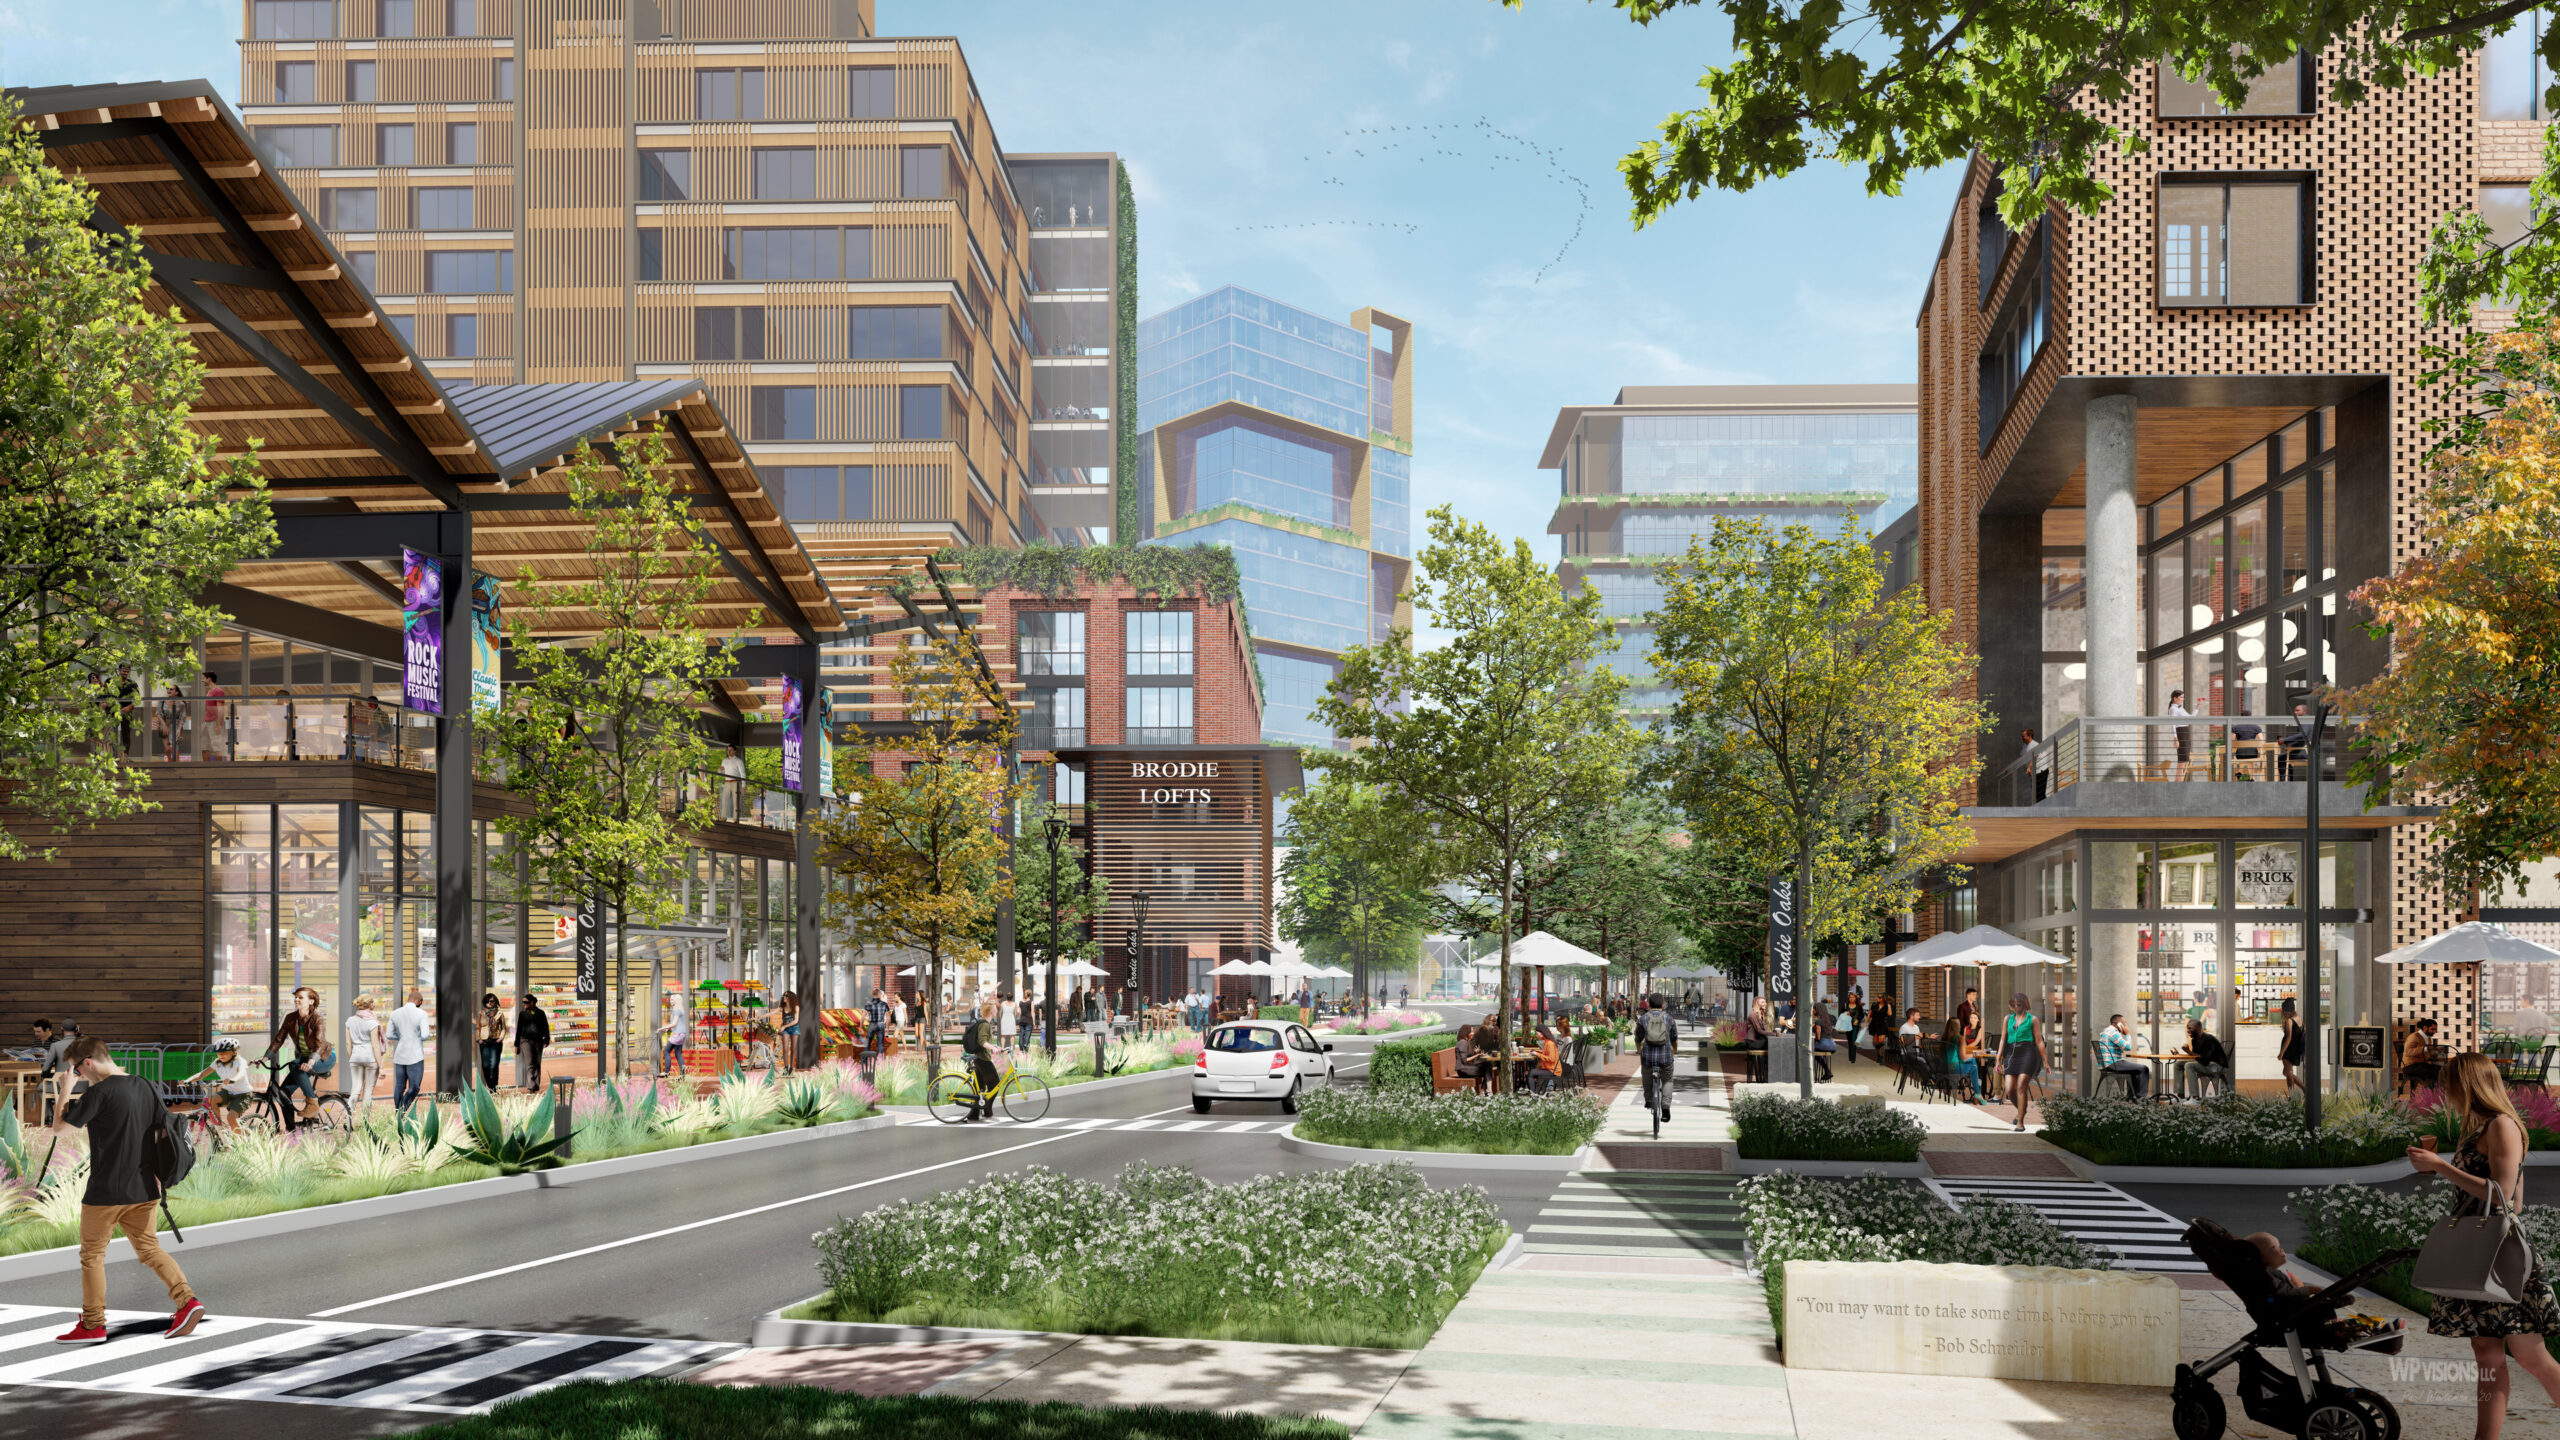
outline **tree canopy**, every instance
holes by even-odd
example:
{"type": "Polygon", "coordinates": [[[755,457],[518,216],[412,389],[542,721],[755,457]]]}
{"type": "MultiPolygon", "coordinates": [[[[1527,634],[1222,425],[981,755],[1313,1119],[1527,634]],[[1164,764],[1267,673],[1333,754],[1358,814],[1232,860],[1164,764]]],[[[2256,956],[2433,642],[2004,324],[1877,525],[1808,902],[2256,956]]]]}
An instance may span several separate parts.
{"type": "Polygon", "coordinates": [[[1364,997],[1373,991],[1372,967],[1382,959],[1413,959],[1433,912],[1426,898],[1432,879],[1428,838],[1409,810],[1393,803],[1379,788],[1328,772],[1293,803],[1282,842],[1288,849],[1278,871],[1286,890],[1277,917],[1281,934],[1317,961],[1349,961],[1355,993],[1364,997]]]}

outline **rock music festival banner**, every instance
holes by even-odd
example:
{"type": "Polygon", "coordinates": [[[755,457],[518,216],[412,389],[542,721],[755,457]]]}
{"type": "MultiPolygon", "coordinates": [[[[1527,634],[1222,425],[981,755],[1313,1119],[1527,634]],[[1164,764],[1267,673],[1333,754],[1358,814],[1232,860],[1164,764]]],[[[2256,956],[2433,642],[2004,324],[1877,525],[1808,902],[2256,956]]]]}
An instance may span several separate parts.
{"type": "Polygon", "coordinates": [[[803,759],[803,717],[805,696],[801,681],[796,677],[784,677],[782,761],[785,790],[796,793],[802,791],[803,759]]]}
{"type": "Polygon", "coordinates": [[[444,574],[441,559],[404,547],[402,552],[404,668],[403,702],[407,707],[438,715],[442,715],[443,629],[444,574]]]}

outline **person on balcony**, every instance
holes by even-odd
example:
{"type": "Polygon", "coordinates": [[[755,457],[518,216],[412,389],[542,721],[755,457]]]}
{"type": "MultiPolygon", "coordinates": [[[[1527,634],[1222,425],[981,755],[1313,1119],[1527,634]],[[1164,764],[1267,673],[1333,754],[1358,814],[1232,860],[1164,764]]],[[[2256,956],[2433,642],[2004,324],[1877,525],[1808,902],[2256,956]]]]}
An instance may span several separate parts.
{"type": "MultiPolygon", "coordinates": [[[[2181,724],[2173,730],[2176,761],[2181,768],[2179,777],[2184,778],[2184,767],[2190,763],[2192,727],[2181,724]]],[[[2175,719],[2192,718],[2192,713],[2184,703],[2185,692],[2181,689],[2171,691],[2165,713],[2175,719]]]]}
{"type": "Polygon", "coordinates": [[[2311,722],[2305,702],[2296,701],[2291,708],[2295,731],[2283,739],[2279,757],[2280,779],[2292,780],[2308,764],[2311,744],[2311,722]]]}
{"type": "Polygon", "coordinates": [[[2031,726],[2021,731],[2022,750],[2020,758],[2031,765],[2033,776],[2033,798],[2039,802],[2045,797],[2048,777],[2046,757],[2039,752],[2037,735],[2031,726]]]}

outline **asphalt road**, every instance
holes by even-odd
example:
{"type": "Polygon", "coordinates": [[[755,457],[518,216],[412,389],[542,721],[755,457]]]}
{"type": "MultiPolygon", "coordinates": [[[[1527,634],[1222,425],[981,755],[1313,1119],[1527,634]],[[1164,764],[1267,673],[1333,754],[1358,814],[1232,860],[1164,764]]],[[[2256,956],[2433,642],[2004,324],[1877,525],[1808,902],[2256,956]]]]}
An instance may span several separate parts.
{"type": "MultiPolygon", "coordinates": [[[[1281,1149],[1277,1133],[1090,1131],[905,1125],[725,1160],[707,1160],[196,1251],[171,1246],[211,1312],[279,1319],[313,1317],[372,1323],[742,1342],[755,1316],[817,1291],[810,1235],[837,1217],[1033,1164],[1105,1180],[1136,1160],[1185,1163],[1212,1181],[1327,1167],[1328,1163],[1281,1149]]],[[[388,1434],[421,1426],[428,1417],[319,1405],[203,1400],[22,1387],[0,1389],[0,1437],[75,1435],[110,1440],[200,1436],[215,1428],[280,1437],[388,1434]]],[[[1187,1071],[1100,1091],[1059,1090],[1052,1114],[1093,1118],[1190,1117],[1187,1071]]],[[[1552,1175],[1471,1172],[1434,1183],[1479,1183],[1523,1230],[1555,1184],[1552,1175]]],[[[111,1309],[165,1309],[159,1285],[118,1247],[109,1267],[111,1309]]],[[[66,1306],[78,1300],[75,1274],[0,1284],[0,1304],[66,1306]]],[[[1338,1071],[1357,1079],[1372,1041],[1338,1041],[1338,1071]]],[[[1220,1102],[1212,1116],[1277,1120],[1276,1105],[1220,1102]]]]}

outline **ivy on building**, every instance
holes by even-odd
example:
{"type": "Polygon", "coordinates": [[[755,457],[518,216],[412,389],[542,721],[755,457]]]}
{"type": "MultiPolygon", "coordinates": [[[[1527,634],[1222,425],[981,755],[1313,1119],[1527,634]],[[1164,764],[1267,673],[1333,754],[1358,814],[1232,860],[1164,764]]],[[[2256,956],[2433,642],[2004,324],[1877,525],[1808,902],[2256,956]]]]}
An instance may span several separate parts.
{"type": "MultiPolygon", "coordinates": [[[[1016,549],[979,545],[946,548],[934,557],[935,564],[981,591],[1004,585],[1052,598],[1072,593],[1078,585],[1126,581],[1142,598],[1195,597],[1210,604],[1233,603],[1241,632],[1251,635],[1250,619],[1234,552],[1224,545],[1121,545],[1065,547],[1043,542],[1016,549]]],[[[1257,654],[1253,653],[1256,689],[1267,696],[1257,654]]]]}
{"type": "Polygon", "coordinates": [[[1115,358],[1117,381],[1114,415],[1116,492],[1114,540],[1125,544],[1149,538],[1139,533],[1141,509],[1137,490],[1138,474],[1136,351],[1137,266],[1136,213],[1133,194],[1125,166],[1114,166],[1117,177],[1116,215],[1115,358]]]}

